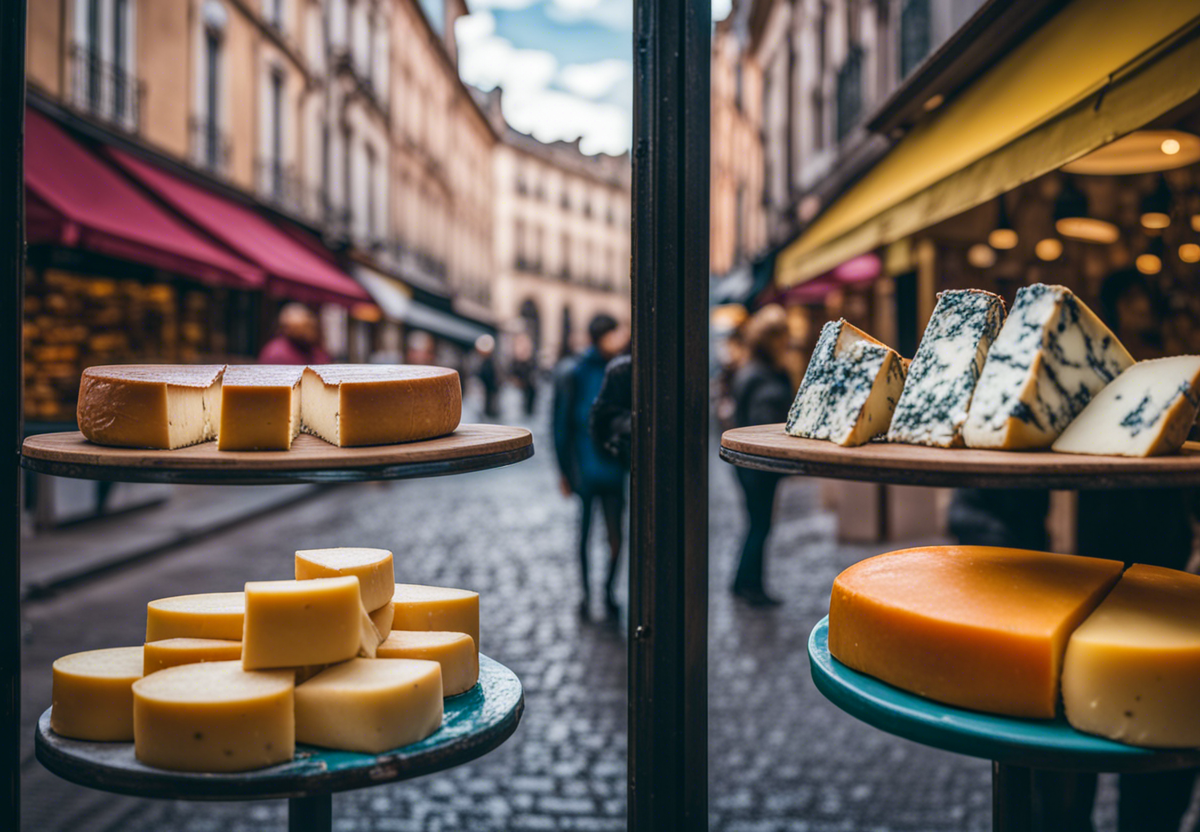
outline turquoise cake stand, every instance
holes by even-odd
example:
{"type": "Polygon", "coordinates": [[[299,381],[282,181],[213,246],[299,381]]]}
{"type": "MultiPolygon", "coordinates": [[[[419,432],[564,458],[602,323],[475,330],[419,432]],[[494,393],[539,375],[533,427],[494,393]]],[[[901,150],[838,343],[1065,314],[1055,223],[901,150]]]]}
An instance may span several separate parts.
{"type": "Polygon", "coordinates": [[[1129,746],[1079,732],[1070,727],[1064,719],[1042,720],[1008,718],[947,706],[901,690],[848,668],[831,656],[828,646],[828,617],[823,618],[811,632],[808,648],[813,681],[822,694],[840,709],[881,730],[932,747],[993,761],[993,829],[1011,832],[1030,829],[1030,768],[1102,772],[1147,772],[1200,766],[1200,749],[1160,751],[1129,746]]]}

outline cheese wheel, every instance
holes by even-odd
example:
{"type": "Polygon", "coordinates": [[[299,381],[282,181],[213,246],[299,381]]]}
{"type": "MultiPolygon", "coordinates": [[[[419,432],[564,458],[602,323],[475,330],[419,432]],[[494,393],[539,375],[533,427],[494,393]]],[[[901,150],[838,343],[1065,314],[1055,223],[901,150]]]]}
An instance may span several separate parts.
{"type": "Polygon", "coordinates": [[[376,610],[391,601],[394,591],[395,579],[392,553],[384,549],[358,548],[345,547],[296,551],[295,556],[295,579],[302,580],[353,575],[358,578],[364,607],[370,611],[376,610]]]}
{"type": "Polygon", "coordinates": [[[133,685],[133,711],[135,754],[138,760],[149,765],[178,771],[229,772],[257,769],[293,759],[295,739],[294,704],[294,676],[291,670],[269,671],[245,671],[237,661],[180,665],[148,675],[133,685]]]}
{"type": "Polygon", "coordinates": [[[441,724],[443,714],[441,672],[438,662],[400,659],[354,659],[329,668],[296,688],[295,714],[297,741],[328,748],[377,754],[418,742],[435,732],[441,724]]]}
{"type": "Polygon", "coordinates": [[[338,447],[389,444],[432,438],[453,432],[461,419],[461,386],[457,372],[447,368],[410,365],[321,365],[305,368],[302,384],[302,429],[338,447]]]}
{"type": "Polygon", "coordinates": [[[436,631],[463,632],[473,639],[477,657],[480,649],[479,635],[479,596],[476,592],[458,589],[407,584],[396,584],[393,598],[395,613],[392,626],[392,630],[436,631]]]}
{"type": "Polygon", "coordinates": [[[143,676],[143,648],[138,646],[102,649],[71,654],[57,659],[52,665],[52,705],[50,727],[57,734],[75,739],[95,741],[129,741],[133,739],[133,703],[132,684],[143,676]]]}
{"type": "Polygon", "coordinates": [[[242,647],[241,641],[199,638],[173,638],[157,641],[147,642],[144,646],[144,676],[163,669],[180,665],[204,662],[240,660],[242,647]]]}
{"type": "Polygon", "coordinates": [[[397,630],[391,632],[377,650],[377,659],[418,659],[436,661],[441,665],[443,693],[446,697],[462,694],[474,687],[478,680],[478,659],[473,640],[466,633],[431,631],[405,631],[397,630]]]}
{"type": "Polygon", "coordinates": [[[301,394],[300,383],[303,366],[256,365],[240,366],[234,365],[226,368],[221,389],[221,415],[217,437],[219,450],[238,451],[288,450],[300,429],[301,394]]]}
{"type": "Polygon", "coordinates": [[[362,605],[358,579],[352,576],[294,581],[248,582],[245,586],[246,606],[243,636],[242,664],[245,669],[284,668],[333,663],[349,659],[360,653],[373,658],[380,637],[362,605]]]}
{"type": "Polygon", "coordinates": [[[904,550],[873,557],[851,566],[835,579],[829,612],[829,648],[832,655],[847,666],[919,695],[951,705],[1016,717],[1054,718],[1056,711],[1063,654],[1069,637],[1121,576],[1122,562],[994,547],[937,546],[904,550]]]}
{"type": "Polygon", "coordinates": [[[77,419],[80,430],[88,440],[98,444],[138,448],[173,449],[214,439],[220,419],[222,365],[110,365],[86,368],[82,374],[77,407],[77,419]]]}
{"type": "Polygon", "coordinates": [[[177,638],[200,638],[238,640],[242,638],[245,597],[243,592],[226,592],[168,597],[149,602],[147,606],[147,621],[146,642],[177,638]]]}
{"type": "Polygon", "coordinates": [[[392,630],[395,610],[394,603],[390,601],[378,609],[369,612],[368,614],[373,624],[380,635],[380,641],[384,640],[392,630]]]}
{"type": "Polygon", "coordinates": [[[1066,717],[1074,728],[1133,745],[1162,748],[1200,747],[1200,576],[1149,565],[1135,564],[1127,570],[1116,587],[1070,638],[1064,662],[1062,689],[1066,717]]]}

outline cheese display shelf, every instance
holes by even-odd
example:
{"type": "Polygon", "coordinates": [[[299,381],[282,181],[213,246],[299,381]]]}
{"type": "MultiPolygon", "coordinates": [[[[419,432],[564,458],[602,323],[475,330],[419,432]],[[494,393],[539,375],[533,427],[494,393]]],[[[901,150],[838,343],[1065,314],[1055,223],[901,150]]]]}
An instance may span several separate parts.
{"type": "Polygon", "coordinates": [[[734,465],[777,473],[906,485],[983,488],[1097,489],[1200,486],[1200,443],[1188,441],[1178,455],[1143,458],[1067,454],[1044,451],[1011,451],[941,448],[874,441],[857,447],[844,447],[827,441],[799,438],[785,434],[783,423],[727,430],[721,438],[720,458],[734,465]]]}
{"type": "Polygon", "coordinates": [[[257,485],[261,484],[350,482],[427,477],[483,470],[512,464],[531,457],[534,451],[531,432],[521,428],[484,424],[463,424],[447,436],[396,445],[337,447],[307,434],[300,434],[288,451],[219,451],[215,441],[172,450],[149,450],[103,446],[91,443],[78,432],[52,433],[27,437],[22,448],[22,467],[35,472],[65,477],[128,482],[160,482],[190,484],[257,485]]]}
{"type": "Polygon", "coordinates": [[[330,794],[418,777],[469,762],[500,746],[516,729],[523,712],[524,698],[521,682],[510,669],[481,654],[478,685],[465,693],[445,699],[442,728],[418,743],[378,755],[334,751],[298,744],[292,762],[243,773],[200,773],[178,772],[146,766],[135,759],[133,742],[84,742],[61,737],[50,730],[50,709],[39,718],[35,739],[36,758],[50,771],[71,782],[99,790],[141,797],[192,800],[252,800],[288,797],[290,829],[328,830],[332,821],[330,794]]]}

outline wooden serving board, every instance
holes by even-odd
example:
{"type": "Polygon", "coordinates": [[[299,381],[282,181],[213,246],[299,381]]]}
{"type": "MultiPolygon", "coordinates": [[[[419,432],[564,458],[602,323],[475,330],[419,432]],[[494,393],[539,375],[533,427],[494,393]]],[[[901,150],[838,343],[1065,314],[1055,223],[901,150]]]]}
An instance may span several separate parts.
{"type": "Polygon", "coordinates": [[[1033,452],[935,448],[915,445],[875,442],[848,448],[830,442],[788,436],[782,423],[735,429],[722,434],[720,457],[735,465],[780,473],[907,485],[989,488],[1101,489],[1200,486],[1200,443],[1187,442],[1179,455],[1144,458],[1063,454],[1046,451],[1033,452]]]}
{"type": "Polygon", "coordinates": [[[110,447],[93,444],[76,431],[32,436],[24,440],[22,466],[37,472],[69,477],[120,481],[255,484],[278,482],[328,482],[407,478],[465,472],[506,465],[528,458],[533,452],[532,435],[527,429],[485,424],[466,424],[444,437],[396,445],[339,448],[307,434],[298,435],[290,451],[218,451],[214,441],[175,450],[152,450],[110,447]]]}

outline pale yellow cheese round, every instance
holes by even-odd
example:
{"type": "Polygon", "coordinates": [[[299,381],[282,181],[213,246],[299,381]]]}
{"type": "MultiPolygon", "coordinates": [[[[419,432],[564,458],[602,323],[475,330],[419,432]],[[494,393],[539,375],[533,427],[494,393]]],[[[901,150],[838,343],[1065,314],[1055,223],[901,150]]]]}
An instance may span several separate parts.
{"type": "Polygon", "coordinates": [[[147,619],[146,642],[157,641],[173,638],[203,638],[233,640],[242,640],[245,597],[244,592],[224,592],[170,597],[149,602],[147,606],[147,619]]]}
{"type": "Polygon", "coordinates": [[[360,653],[373,658],[380,637],[362,605],[358,579],[353,576],[299,580],[249,582],[245,584],[246,604],[242,662],[245,669],[289,668],[332,663],[347,660],[360,653]]]}
{"type": "Polygon", "coordinates": [[[378,609],[372,611],[368,614],[373,624],[379,632],[381,641],[391,632],[394,619],[395,610],[393,602],[390,601],[378,609]]]}
{"type": "Polygon", "coordinates": [[[57,734],[75,739],[95,741],[129,741],[133,739],[133,696],[131,687],[143,674],[143,648],[139,646],[101,649],[71,654],[60,658],[53,663],[51,729],[57,734]]]}
{"type": "Polygon", "coordinates": [[[392,630],[435,631],[463,632],[473,639],[477,656],[480,648],[479,615],[479,596],[476,592],[458,589],[407,584],[396,584],[393,598],[395,613],[392,626],[392,630]]]}
{"type": "Polygon", "coordinates": [[[466,633],[434,631],[407,631],[395,630],[390,633],[377,650],[377,659],[418,659],[436,661],[441,665],[444,696],[449,697],[463,693],[474,687],[478,679],[478,659],[473,640],[466,633]]]}
{"type": "Polygon", "coordinates": [[[441,668],[437,662],[402,659],[355,659],[331,667],[296,688],[295,701],[296,739],[300,742],[334,749],[376,754],[408,745],[428,737],[440,727],[443,714],[441,668]]]}
{"type": "Polygon", "coordinates": [[[233,640],[194,638],[172,638],[158,641],[148,642],[144,645],[144,674],[147,675],[174,666],[204,662],[241,660],[242,642],[233,640]]]}
{"type": "Polygon", "coordinates": [[[344,547],[296,551],[295,556],[295,579],[300,580],[354,576],[359,579],[363,605],[369,611],[377,610],[392,600],[395,581],[392,552],[383,549],[344,547]]]}
{"type": "Polygon", "coordinates": [[[135,754],[141,762],[162,768],[182,771],[227,772],[257,769],[293,759],[295,739],[293,670],[246,671],[235,661],[180,665],[148,675],[133,685],[133,711],[135,754]]]}

